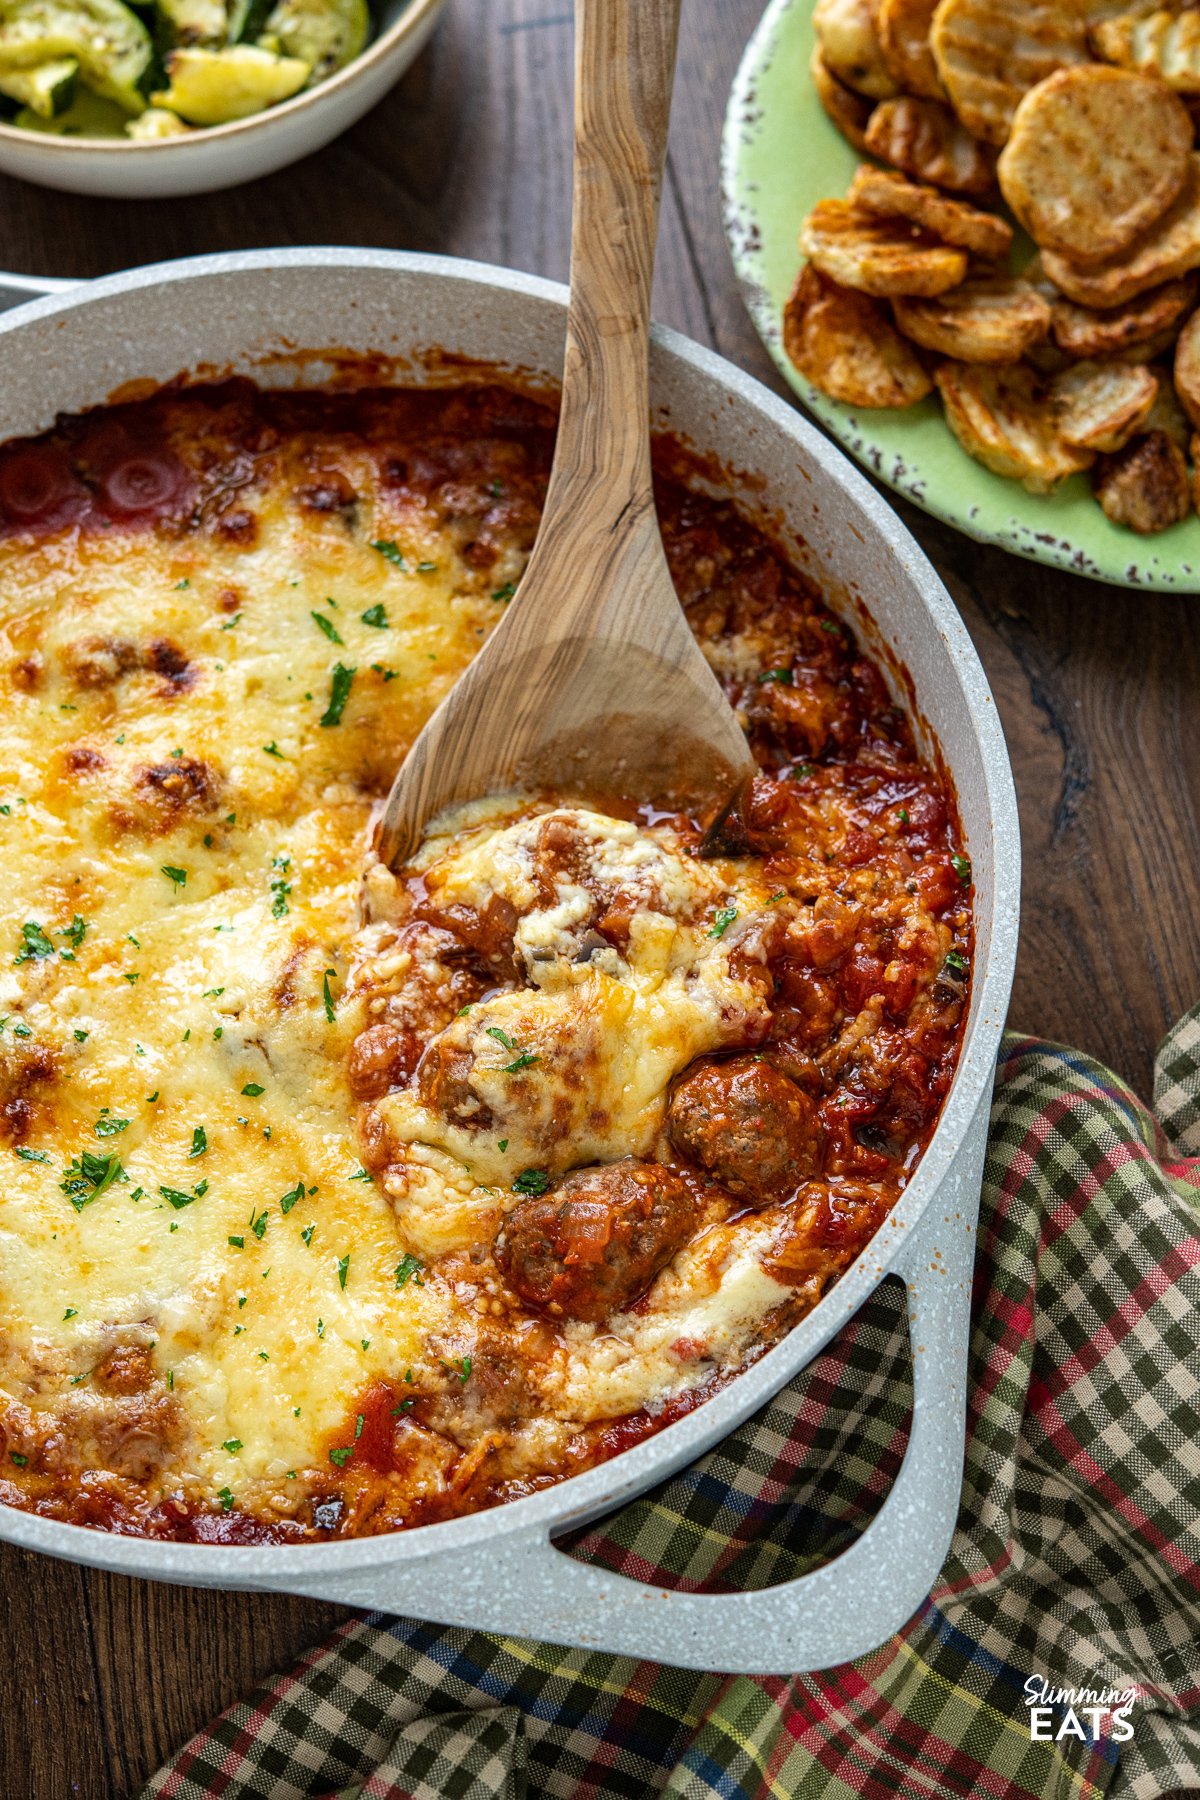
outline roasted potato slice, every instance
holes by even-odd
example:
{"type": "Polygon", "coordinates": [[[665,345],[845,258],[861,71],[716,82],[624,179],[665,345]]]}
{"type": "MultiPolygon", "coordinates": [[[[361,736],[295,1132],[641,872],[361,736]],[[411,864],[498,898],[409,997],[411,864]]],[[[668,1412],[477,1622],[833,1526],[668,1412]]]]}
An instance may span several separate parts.
{"type": "Polygon", "coordinates": [[[826,66],[835,77],[858,93],[877,100],[895,96],[900,90],[889,70],[881,47],[877,23],[879,0],[817,0],[812,17],[813,29],[826,66]]]}
{"type": "MultiPolygon", "coordinates": [[[[1073,358],[1097,360],[1162,343],[1164,334],[1172,333],[1195,304],[1198,284],[1194,275],[1154,288],[1119,307],[1101,311],[1058,297],[1053,304],[1052,333],[1060,348],[1073,358]]],[[[1160,351],[1156,348],[1147,350],[1142,360],[1149,361],[1160,351]]]]}
{"type": "Polygon", "coordinates": [[[865,133],[874,109],[872,103],[840,82],[827,68],[818,43],[813,49],[810,61],[810,77],[823,110],[846,139],[859,151],[865,153],[867,148],[865,133]]]}
{"type": "Polygon", "coordinates": [[[1103,21],[1116,18],[1143,18],[1157,11],[1165,11],[1175,15],[1194,4],[1196,0],[1081,0],[1081,8],[1089,33],[1103,21]]]}
{"type": "Polygon", "coordinates": [[[923,182],[959,193],[986,195],[995,184],[995,152],[972,137],[944,102],[905,95],[876,105],[865,131],[864,145],[871,154],[923,182]]]}
{"type": "Polygon", "coordinates": [[[1158,377],[1149,367],[1087,362],[1076,364],[1052,378],[1048,398],[1062,440],[1072,448],[1106,453],[1118,450],[1143,427],[1158,395],[1158,377]]]}
{"type": "Polygon", "coordinates": [[[1187,452],[1191,435],[1191,424],[1179,400],[1172,382],[1166,374],[1159,371],[1159,390],[1154,404],[1143,425],[1141,435],[1149,434],[1156,431],[1164,433],[1183,453],[1187,452]]]}
{"type": "Polygon", "coordinates": [[[1191,173],[1182,193],[1165,215],[1130,250],[1100,263],[1082,263],[1047,249],[1042,257],[1046,275],[1064,295],[1080,304],[1102,310],[1118,307],[1148,290],[1177,279],[1200,266],[1200,185],[1196,171],[1199,159],[1193,154],[1191,173]]]}
{"type": "Polygon", "coordinates": [[[1056,72],[1023,97],[1014,115],[1010,138],[997,163],[1001,190],[1013,212],[1043,250],[1053,250],[1082,262],[1100,261],[1124,252],[1160,219],[1181,192],[1189,176],[1193,138],[1191,120],[1184,105],[1151,76],[1090,64],[1056,72]]]}
{"type": "Polygon", "coordinates": [[[1178,93],[1200,95],[1200,12],[1190,11],[1176,15],[1166,10],[1156,10],[1147,16],[1127,15],[1095,24],[1090,35],[1093,48],[1105,61],[1125,69],[1154,74],[1178,93]]]}
{"type": "Polygon", "coordinates": [[[1200,430],[1200,313],[1194,313],[1183,328],[1176,345],[1173,369],[1175,391],[1192,424],[1200,430]]]}
{"type": "Polygon", "coordinates": [[[966,252],[943,243],[904,220],[880,217],[861,210],[846,200],[829,199],[819,202],[804,222],[800,235],[801,248],[818,269],[841,285],[879,296],[908,295],[929,296],[946,292],[963,281],[967,266],[966,252]]]}
{"type": "Polygon", "coordinates": [[[932,24],[931,43],[940,79],[957,116],[972,134],[997,147],[1006,144],[1015,110],[1025,94],[1058,69],[1089,60],[1086,25],[1077,0],[940,0],[932,24]]]}
{"type": "Polygon", "coordinates": [[[1186,461],[1180,448],[1160,429],[1136,436],[1121,450],[1098,460],[1093,477],[1094,494],[1108,519],[1141,535],[1154,535],[1188,518],[1193,506],[1186,461]]]}
{"type": "Polygon", "coordinates": [[[902,175],[863,164],[858,168],[846,197],[852,204],[879,216],[905,218],[930,231],[940,239],[989,261],[999,261],[1007,255],[1013,239],[1012,229],[1002,218],[943,195],[931,186],[911,181],[902,175]]]}
{"type": "Polygon", "coordinates": [[[896,298],[893,303],[896,322],[905,335],[924,347],[963,362],[993,364],[1015,363],[1049,332],[1051,306],[1037,291],[1020,280],[999,276],[968,280],[947,294],[930,299],[896,298]]]}
{"type": "Polygon", "coordinates": [[[809,264],[803,270],[783,311],[783,345],[795,368],[824,393],[848,405],[863,408],[902,408],[915,404],[932,392],[932,382],[909,344],[895,328],[883,303],[855,290],[840,287],[809,264]]]}
{"type": "Polygon", "coordinates": [[[938,0],[881,0],[877,22],[880,45],[886,63],[900,91],[932,99],[945,99],[930,43],[930,28],[938,0]]]}
{"type": "Polygon", "coordinates": [[[1064,479],[1091,466],[1095,453],[1068,445],[1061,436],[1046,381],[1024,363],[998,367],[947,361],[935,371],[935,380],[944,401],[947,422],[964,450],[998,474],[1020,480],[1030,493],[1048,493],[1064,479]]]}

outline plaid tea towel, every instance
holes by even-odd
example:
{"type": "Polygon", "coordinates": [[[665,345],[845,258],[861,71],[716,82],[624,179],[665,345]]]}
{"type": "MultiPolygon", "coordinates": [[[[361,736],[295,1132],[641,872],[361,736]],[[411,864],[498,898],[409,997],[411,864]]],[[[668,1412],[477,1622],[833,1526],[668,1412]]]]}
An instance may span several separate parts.
{"type": "MultiPolygon", "coordinates": [[[[980,1233],[965,1488],[952,1550],[932,1594],[906,1628],[874,1654],[815,1675],[757,1679],[707,1674],[379,1615],[357,1619],[201,1732],[145,1786],[138,1800],[513,1800],[550,1795],[559,1800],[834,1800],[983,1795],[995,1800],[1200,1797],[1200,1006],[1160,1046],[1152,1113],[1103,1066],[1060,1046],[1009,1036],[999,1064],[980,1233]],[[1087,1712],[1096,1695],[1124,1711],[1087,1712]]],[[[580,1536],[575,1554],[659,1584],[732,1590],[788,1578],[841,1551],[877,1512],[902,1458],[911,1396],[901,1286],[889,1280],[822,1354],[761,1413],[685,1473],[580,1536]]]]}

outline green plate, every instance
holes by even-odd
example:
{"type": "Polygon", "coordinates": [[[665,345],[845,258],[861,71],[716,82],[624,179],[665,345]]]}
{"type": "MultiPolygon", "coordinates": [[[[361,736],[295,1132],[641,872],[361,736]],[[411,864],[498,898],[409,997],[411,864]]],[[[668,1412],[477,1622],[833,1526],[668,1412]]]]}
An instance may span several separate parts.
{"type": "Polygon", "coordinates": [[[981,542],[997,544],[1017,554],[1118,585],[1200,592],[1200,518],[1194,516],[1154,538],[1141,538],[1110,523],[1093,498],[1085,475],[1072,477],[1049,496],[1030,495],[1020,484],[995,475],[963,453],[944,421],[940,400],[934,395],[909,410],[856,411],[822,395],[795,370],[781,347],[780,316],[802,260],[796,243],[801,222],[818,199],[844,194],[860,158],[826,117],[809,78],[813,0],[772,0],[746,51],[731,92],[723,139],[722,180],[726,233],[748,308],[773,360],[806,407],[869,471],[931,514],[981,542]]]}

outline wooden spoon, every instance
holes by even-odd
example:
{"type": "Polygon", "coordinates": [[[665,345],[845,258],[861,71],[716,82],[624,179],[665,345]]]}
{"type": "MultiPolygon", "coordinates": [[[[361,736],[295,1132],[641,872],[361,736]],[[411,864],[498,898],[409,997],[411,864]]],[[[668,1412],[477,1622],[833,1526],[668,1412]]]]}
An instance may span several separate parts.
{"type": "Polygon", "coordinates": [[[392,866],[412,855],[428,819],[452,804],[513,788],[598,797],[611,794],[691,808],[705,822],[719,815],[754,768],[743,734],[686,622],[670,578],[655,514],[651,478],[647,355],[654,248],[681,0],[577,0],[575,138],[571,282],[560,423],[543,519],[526,571],[505,617],[414,742],[392,786],[380,823],[379,855],[392,866]]]}

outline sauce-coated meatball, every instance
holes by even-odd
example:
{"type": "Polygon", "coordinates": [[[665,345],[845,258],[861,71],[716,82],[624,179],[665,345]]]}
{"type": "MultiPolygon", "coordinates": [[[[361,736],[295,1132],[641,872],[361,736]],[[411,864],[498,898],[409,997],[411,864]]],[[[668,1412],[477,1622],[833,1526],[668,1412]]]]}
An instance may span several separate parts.
{"type": "Polygon", "coordinates": [[[686,1178],[668,1167],[628,1160],[576,1170],[564,1178],[552,1193],[524,1200],[510,1213],[497,1246],[497,1260],[515,1292],[527,1305],[588,1322],[597,1322],[635,1301],[688,1239],[696,1223],[696,1200],[686,1178]]]}
{"type": "Polygon", "coordinates": [[[675,1085],[668,1108],[668,1131],[675,1149],[709,1173],[734,1195],[760,1206],[784,1198],[820,1170],[820,1134],[811,1097],[767,1062],[747,1056],[696,1063],[675,1085]]]}

